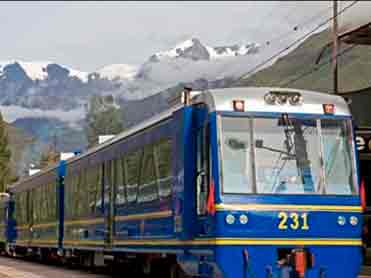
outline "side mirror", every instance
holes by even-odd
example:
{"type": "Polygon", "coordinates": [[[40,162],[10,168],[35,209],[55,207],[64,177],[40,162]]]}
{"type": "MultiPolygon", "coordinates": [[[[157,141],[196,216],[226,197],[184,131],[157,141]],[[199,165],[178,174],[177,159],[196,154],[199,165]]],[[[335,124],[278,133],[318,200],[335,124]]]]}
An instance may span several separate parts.
{"type": "Polygon", "coordinates": [[[204,170],[200,170],[196,175],[196,180],[197,184],[202,184],[204,180],[204,178],[206,174],[204,170]]]}
{"type": "Polygon", "coordinates": [[[196,177],[199,178],[199,177],[203,178],[206,174],[204,170],[200,170],[197,174],[196,177]]]}
{"type": "Polygon", "coordinates": [[[255,141],[255,147],[258,148],[263,148],[263,140],[261,139],[259,139],[255,141]]]}

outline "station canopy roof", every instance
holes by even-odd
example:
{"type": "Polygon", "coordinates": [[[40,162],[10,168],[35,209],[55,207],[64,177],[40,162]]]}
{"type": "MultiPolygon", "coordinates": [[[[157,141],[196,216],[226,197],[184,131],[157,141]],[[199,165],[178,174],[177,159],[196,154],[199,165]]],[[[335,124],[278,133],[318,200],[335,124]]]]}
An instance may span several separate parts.
{"type": "MultiPolygon", "coordinates": [[[[338,38],[342,43],[366,46],[371,47],[371,1],[357,1],[355,4],[338,16],[338,38]]],[[[351,100],[350,107],[352,114],[358,126],[364,126],[371,127],[371,114],[369,108],[369,104],[371,100],[371,88],[369,80],[365,80],[366,85],[361,88],[353,88],[353,90],[347,92],[343,92],[345,96],[351,100]]],[[[355,1],[338,1],[338,11],[340,11],[355,1]]]]}
{"type": "MultiPolygon", "coordinates": [[[[338,27],[339,39],[343,42],[348,44],[371,45],[371,1],[358,1],[352,6],[346,10],[338,16],[338,27]]],[[[338,10],[340,11],[350,4],[355,1],[339,1],[338,10]]]]}

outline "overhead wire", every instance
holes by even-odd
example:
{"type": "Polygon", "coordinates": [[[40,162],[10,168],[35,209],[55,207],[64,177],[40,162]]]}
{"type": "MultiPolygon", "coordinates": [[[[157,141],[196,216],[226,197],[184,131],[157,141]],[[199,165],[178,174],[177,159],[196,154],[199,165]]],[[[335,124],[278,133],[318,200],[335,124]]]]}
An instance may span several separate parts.
{"type": "MultiPolygon", "coordinates": [[[[310,70],[305,72],[298,76],[284,83],[281,83],[277,85],[280,87],[285,87],[307,76],[317,71],[326,65],[332,62],[334,58],[335,57],[331,57],[331,58],[320,64],[314,68],[310,70]]],[[[336,55],[336,57],[339,57],[345,54],[357,46],[359,46],[354,44],[349,47],[346,48],[336,55]]]]}
{"type": "Polygon", "coordinates": [[[265,45],[271,45],[273,42],[280,41],[285,38],[286,38],[299,30],[303,27],[310,23],[315,19],[316,19],[328,12],[332,7],[331,6],[324,9],[322,10],[314,15],[313,15],[306,19],[302,22],[295,25],[289,30],[284,33],[273,38],[265,42],[265,45]]]}
{"type": "Polygon", "coordinates": [[[295,40],[287,46],[268,58],[257,65],[250,70],[246,73],[239,77],[236,81],[237,82],[244,79],[249,76],[257,70],[268,63],[277,58],[282,54],[289,50],[291,48],[311,35],[318,30],[326,25],[334,19],[356,4],[360,0],[356,0],[351,3],[338,12],[336,15],[334,15],[318,25],[310,31],[301,36],[295,40]]]}

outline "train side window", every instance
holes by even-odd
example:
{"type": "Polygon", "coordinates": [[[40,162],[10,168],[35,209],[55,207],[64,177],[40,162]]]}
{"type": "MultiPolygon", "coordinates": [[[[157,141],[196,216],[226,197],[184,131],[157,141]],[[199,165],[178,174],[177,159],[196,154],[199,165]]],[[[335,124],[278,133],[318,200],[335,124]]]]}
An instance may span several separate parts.
{"type": "Polygon", "coordinates": [[[52,205],[51,216],[52,220],[56,220],[57,218],[57,207],[56,184],[55,182],[54,182],[49,185],[50,186],[51,196],[51,207],[52,205]]]}
{"type": "Polygon", "coordinates": [[[87,193],[89,189],[88,180],[88,168],[85,168],[80,171],[80,196],[80,214],[79,216],[87,215],[89,212],[89,200],[87,197],[87,193]]]}
{"type": "Polygon", "coordinates": [[[26,197],[25,199],[26,195],[27,192],[22,192],[22,198],[21,196],[22,202],[21,204],[23,204],[21,208],[22,214],[22,221],[23,223],[27,223],[26,216],[27,208],[25,204],[27,203],[25,203],[26,197]]]}
{"type": "Polygon", "coordinates": [[[123,205],[126,203],[125,179],[124,160],[123,158],[119,158],[115,160],[115,173],[114,177],[115,177],[114,181],[115,187],[115,194],[116,198],[115,202],[118,206],[123,205]]]}
{"type": "Polygon", "coordinates": [[[71,175],[67,175],[65,179],[65,203],[66,203],[65,207],[65,211],[66,217],[70,218],[74,215],[72,215],[73,209],[73,183],[73,179],[71,175]]]}
{"type": "MultiPolygon", "coordinates": [[[[45,211],[45,215],[43,220],[48,222],[51,217],[52,203],[51,197],[49,191],[50,193],[49,187],[49,183],[45,184],[43,186],[44,192],[43,190],[44,196],[44,204],[46,204],[47,206],[47,210],[45,211]]],[[[45,205],[44,206],[44,211],[45,209],[45,205]]]]}
{"type": "Polygon", "coordinates": [[[42,205],[41,193],[40,188],[35,188],[35,191],[34,191],[36,199],[35,205],[36,207],[36,220],[38,223],[41,219],[41,203],[42,205]]]}
{"type": "Polygon", "coordinates": [[[106,161],[104,165],[104,204],[106,207],[109,203],[110,199],[109,197],[112,183],[112,167],[113,161],[106,161]]]}
{"type": "Polygon", "coordinates": [[[126,173],[127,173],[125,186],[127,191],[127,201],[130,202],[136,202],[137,198],[138,191],[138,187],[140,164],[142,154],[142,150],[139,150],[129,153],[125,156],[125,166],[127,170],[126,173]]]}
{"type": "Polygon", "coordinates": [[[82,215],[83,207],[82,199],[84,198],[82,195],[82,171],[80,172],[74,176],[74,187],[75,191],[74,200],[74,205],[75,211],[74,209],[75,214],[73,215],[77,217],[82,215]]]}
{"type": "Polygon", "coordinates": [[[78,207],[78,186],[78,177],[76,174],[72,176],[70,187],[70,195],[72,207],[71,213],[71,217],[73,218],[77,215],[78,207]]]}
{"type": "Polygon", "coordinates": [[[42,187],[38,187],[36,191],[37,192],[38,200],[39,200],[37,204],[38,210],[38,222],[42,221],[43,217],[43,211],[46,211],[44,210],[46,209],[43,210],[42,206],[43,202],[43,196],[42,187]]]}
{"type": "Polygon", "coordinates": [[[15,196],[16,202],[15,213],[17,221],[17,225],[19,225],[26,224],[27,222],[25,215],[26,216],[27,207],[24,204],[24,197],[27,192],[18,192],[20,193],[16,193],[16,198],[15,196]]]}
{"type": "Polygon", "coordinates": [[[104,169],[103,164],[98,164],[97,169],[98,173],[97,186],[97,197],[95,207],[96,205],[96,210],[101,212],[102,206],[103,205],[102,196],[103,190],[102,190],[104,182],[104,169]]]}
{"type": "Polygon", "coordinates": [[[158,199],[158,191],[156,181],[156,177],[154,164],[153,145],[146,145],[144,148],[144,152],[142,161],[141,165],[141,169],[139,190],[138,201],[139,203],[146,202],[150,202],[158,199]]]}
{"type": "Polygon", "coordinates": [[[197,160],[196,167],[197,165],[196,179],[196,183],[197,189],[196,187],[197,201],[197,211],[198,215],[205,215],[207,212],[207,198],[208,194],[209,174],[209,165],[210,167],[209,158],[209,123],[200,127],[197,131],[197,160]]]}
{"type": "Polygon", "coordinates": [[[42,207],[40,205],[40,218],[41,222],[45,221],[46,218],[47,220],[48,211],[47,213],[47,208],[45,208],[47,202],[46,193],[46,187],[44,183],[43,185],[39,187],[40,194],[42,207]]]}
{"type": "Polygon", "coordinates": [[[34,211],[33,217],[34,223],[36,223],[40,221],[40,206],[41,202],[39,188],[35,188],[32,193],[33,197],[33,209],[34,207],[33,213],[34,211]]]}
{"type": "Polygon", "coordinates": [[[154,152],[154,158],[155,166],[157,170],[157,181],[159,188],[159,198],[163,198],[167,197],[171,195],[171,182],[172,178],[171,173],[171,159],[172,143],[171,139],[167,139],[161,141],[155,145],[154,152]]]}
{"type": "Polygon", "coordinates": [[[49,184],[45,184],[43,185],[44,201],[44,209],[45,207],[45,203],[47,208],[45,212],[45,216],[43,220],[49,220],[51,216],[51,202],[49,190],[49,184]]]}
{"type": "Polygon", "coordinates": [[[56,216],[56,202],[55,193],[56,195],[54,188],[55,190],[55,184],[53,183],[48,183],[45,187],[46,194],[45,194],[47,206],[47,218],[46,220],[50,221],[55,220],[56,216]]]}
{"type": "Polygon", "coordinates": [[[98,194],[99,176],[99,169],[100,168],[95,165],[93,166],[88,168],[87,173],[86,181],[87,185],[87,202],[88,208],[90,213],[95,213],[97,209],[96,203],[97,203],[98,194]]]}

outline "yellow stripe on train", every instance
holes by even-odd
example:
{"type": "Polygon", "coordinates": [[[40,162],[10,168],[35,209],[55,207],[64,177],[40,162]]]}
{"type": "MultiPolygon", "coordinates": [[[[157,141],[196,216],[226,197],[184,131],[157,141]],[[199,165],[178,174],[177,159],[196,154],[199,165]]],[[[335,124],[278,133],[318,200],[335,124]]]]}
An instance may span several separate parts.
{"type": "Polygon", "coordinates": [[[265,211],[284,210],[305,211],[316,211],[339,212],[345,212],[362,213],[362,206],[336,206],[326,205],[328,206],[320,205],[301,205],[267,204],[217,204],[215,208],[219,211],[230,210],[245,211],[254,210],[265,211]]]}
{"type": "MultiPolygon", "coordinates": [[[[155,239],[149,240],[145,239],[127,240],[114,240],[112,245],[141,246],[179,246],[190,245],[194,246],[199,245],[205,246],[206,245],[284,245],[289,246],[296,245],[307,246],[311,245],[322,246],[362,246],[362,239],[325,238],[210,238],[208,239],[200,239],[181,241],[183,240],[169,239],[155,239]]],[[[101,240],[66,240],[62,243],[65,245],[103,245],[106,243],[101,240]]],[[[16,243],[21,244],[56,244],[56,240],[17,240],[16,243]]]]}
{"type": "Polygon", "coordinates": [[[361,239],[343,239],[321,238],[297,238],[293,239],[289,238],[212,238],[210,239],[197,239],[189,241],[173,240],[122,240],[114,241],[114,245],[148,245],[152,246],[161,245],[172,245],[170,246],[179,245],[326,245],[349,246],[362,246],[362,242],[361,239]]]}

